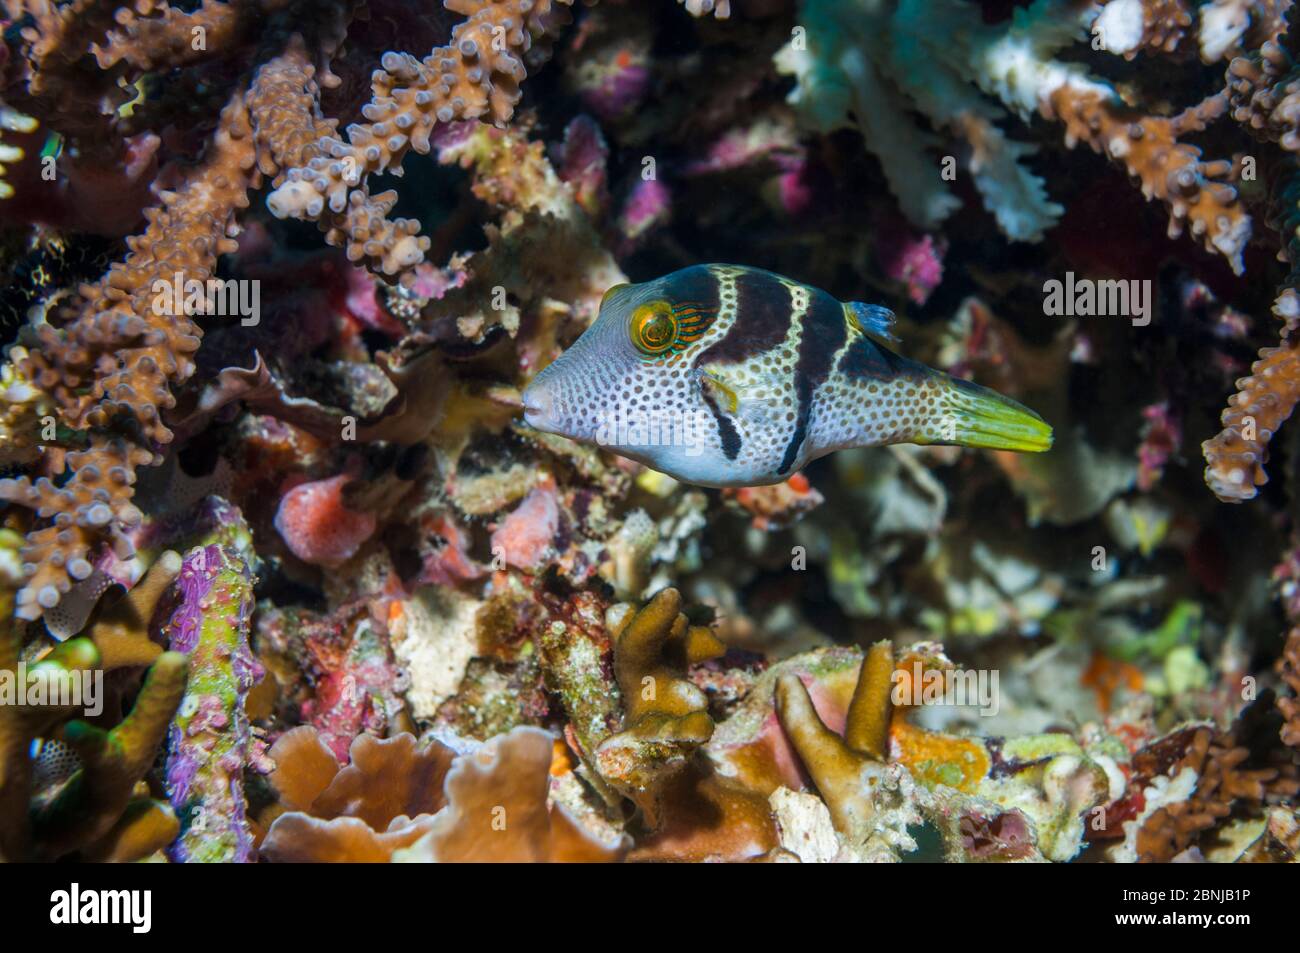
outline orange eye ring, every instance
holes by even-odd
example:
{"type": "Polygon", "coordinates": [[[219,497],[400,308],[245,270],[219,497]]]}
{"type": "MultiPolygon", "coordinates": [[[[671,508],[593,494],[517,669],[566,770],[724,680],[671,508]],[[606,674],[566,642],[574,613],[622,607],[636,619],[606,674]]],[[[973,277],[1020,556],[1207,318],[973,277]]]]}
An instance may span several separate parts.
{"type": "Polygon", "coordinates": [[[633,313],[630,328],[631,339],[636,347],[645,354],[653,356],[662,354],[672,348],[676,341],[678,333],[678,322],[667,302],[657,301],[641,305],[633,313]]]}

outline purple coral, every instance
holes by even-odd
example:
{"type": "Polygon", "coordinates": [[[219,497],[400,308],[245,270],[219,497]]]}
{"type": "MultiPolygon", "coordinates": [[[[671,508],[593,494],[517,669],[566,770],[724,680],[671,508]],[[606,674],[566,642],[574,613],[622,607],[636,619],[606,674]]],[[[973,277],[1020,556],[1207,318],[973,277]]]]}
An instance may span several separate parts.
{"type": "Polygon", "coordinates": [[[182,822],[182,832],[168,853],[177,862],[248,862],[254,859],[253,835],[247,821],[243,781],[243,766],[260,758],[259,743],[253,738],[245,707],[248,693],[265,673],[249,646],[248,633],[253,601],[253,573],[239,546],[248,536],[239,510],[223,501],[208,501],[215,528],[204,541],[187,552],[177,581],[179,603],[164,628],[172,650],[189,654],[191,674],[186,693],[169,733],[166,787],[171,802],[182,822]]]}

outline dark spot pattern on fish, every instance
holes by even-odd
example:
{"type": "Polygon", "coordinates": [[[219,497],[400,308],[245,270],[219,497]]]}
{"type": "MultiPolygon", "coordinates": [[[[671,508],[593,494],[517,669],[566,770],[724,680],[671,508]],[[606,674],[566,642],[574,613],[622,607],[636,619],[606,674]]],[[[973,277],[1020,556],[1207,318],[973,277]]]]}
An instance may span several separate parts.
{"type": "Polygon", "coordinates": [[[792,297],[790,288],[775,276],[766,272],[754,270],[742,272],[735,277],[737,313],[731,325],[722,338],[708,347],[699,358],[700,367],[711,363],[734,364],[778,347],[785,339],[789,331],[792,318],[792,297]]]}

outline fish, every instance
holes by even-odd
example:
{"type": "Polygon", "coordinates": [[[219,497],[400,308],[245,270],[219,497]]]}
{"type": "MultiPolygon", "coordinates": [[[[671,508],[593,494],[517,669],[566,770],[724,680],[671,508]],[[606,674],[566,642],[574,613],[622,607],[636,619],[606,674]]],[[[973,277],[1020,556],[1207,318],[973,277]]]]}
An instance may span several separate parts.
{"type": "Polygon", "coordinates": [[[701,263],[644,283],[615,285],[604,294],[596,320],[558,358],[540,371],[521,394],[525,422],[537,430],[604,447],[685,483],[709,487],[761,486],[783,482],[812,460],[841,449],[905,443],[934,444],[1040,453],[1052,447],[1053,430],[1036,412],[986,387],[944,373],[892,352],[894,314],[885,306],[841,301],[825,291],[756,267],[701,263]]]}

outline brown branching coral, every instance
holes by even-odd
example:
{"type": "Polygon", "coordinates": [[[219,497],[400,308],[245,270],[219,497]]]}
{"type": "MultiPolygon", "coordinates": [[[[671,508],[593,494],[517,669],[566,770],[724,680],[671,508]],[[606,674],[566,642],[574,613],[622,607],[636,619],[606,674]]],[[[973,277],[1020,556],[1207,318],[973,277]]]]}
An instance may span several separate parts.
{"type": "MultiPolygon", "coordinates": [[[[1221,416],[1222,431],[1201,445],[1206,462],[1205,481],[1221,501],[1240,502],[1253,498],[1268,479],[1264,466],[1268,459],[1268,444],[1300,400],[1300,265],[1300,204],[1300,177],[1293,157],[1287,163],[1281,198],[1284,206],[1281,223],[1286,255],[1292,267],[1275,300],[1272,311],[1282,324],[1280,344],[1261,349],[1249,375],[1236,381],[1237,388],[1221,416]]],[[[1227,71],[1228,91],[1235,118],[1263,140],[1275,142],[1293,155],[1300,144],[1296,138],[1296,81],[1291,58],[1280,45],[1270,42],[1257,54],[1234,58],[1227,71]]]]}
{"type": "Polygon", "coordinates": [[[1185,228],[1209,250],[1223,255],[1239,273],[1242,269],[1241,252],[1250,233],[1250,219],[1239,201],[1236,189],[1227,181],[1233,166],[1228,160],[1204,162],[1198,148],[1179,141],[1179,136],[1198,130],[1226,109],[1225,97],[1217,95],[1175,117],[1146,116],[1094,91],[1081,92],[1064,85],[1042,104],[1044,114],[1065,124],[1066,145],[1085,142],[1095,151],[1111,157],[1139,181],[1144,196],[1164,203],[1170,211],[1169,236],[1178,237],[1185,228]]]}
{"type": "MultiPolygon", "coordinates": [[[[104,40],[115,24],[116,5],[89,0],[60,4],[50,0],[5,0],[5,10],[10,20],[19,22],[30,15],[31,23],[23,28],[30,78],[28,89],[33,114],[49,120],[51,125],[65,134],[88,144],[97,144],[96,152],[113,154],[121,147],[121,137],[115,133],[116,110],[128,96],[116,85],[116,75],[96,69],[85,57],[91,46],[104,40]]],[[[152,0],[140,0],[140,6],[147,9],[152,0]]]]}
{"type": "Polygon", "coordinates": [[[175,405],[172,389],[192,375],[201,331],[190,315],[158,308],[155,281],[170,282],[174,274],[201,281],[214,274],[217,256],[236,247],[227,236],[236,210],[246,206],[255,154],[248,114],[242,96],[236,96],[222,114],[221,125],[205,158],[178,191],[164,193],[162,204],[145,213],[150,222],[144,233],[128,242],[132,253],[95,285],[82,288],[68,326],[41,325],[38,345],[23,368],[36,385],[52,397],[66,426],[94,432],[89,449],[66,455],[70,479],[59,487],[48,477],[0,482],[0,497],[29,507],[54,524],[29,533],[23,556],[28,583],[17,597],[19,617],[34,618],[57,603],[74,581],[90,575],[88,557],[97,542],[110,538],[129,551],[121,532],[140,523],[140,513],[131,502],[136,468],[157,459],[152,447],[170,442],[171,432],[162,421],[162,411],[175,405]],[[118,427],[123,436],[106,436],[118,427]]]}
{"type": "Polygon", "coordinates": [[[1227,72],[1227,86],[1233,118],[1248,128],[1259,138],[1277,143],[1290,152],[1300,151],[1300,132],[1296,129],[1300,120],[1300,76],[1289,53],[1278,43],[1268,42],[1257,52],[1232,59],[1227,72]]]}
{"type": "Polygon", "coordinates": [[[364,262],[384,275],[399,275],[422,261],[429,239],[418,237],[419,222],[386,218],[397,200],[394,192],[370,195],[365,178],[399,167],[408,150],[428,154],[434,127],[460,119],[489,118],[500,125],[509,120],[520,97],[519,85],[526,76],[525,60],[538,42],[567,20],[567,0],[445,0],[447,8],[468,18],[454,29],[449,43],[420,61],[408,54],[388,52],[372,79],[372,101],[362,110],[366,121],[347,127],[347,142],[332,138],[325,143],[325,153],[289,170],[286,179],[267,200],[273,215],[319,221],[329,243],[345,247],[350,260],[364,262]]]}
{"type": "Polygon", "coordinates": [[[600,775],[637,803],[651,818],[655,817],[657,792],[668,777],[685,767],[687,759],[712,736],[713,726],[704,692],[683,676],[687,666],[722,655],[723,645],[706,626],[692,626],[681,611],[681,596],[676,589],[664,589],[635,614],[629,610],[614,628],[614,672],[624,704],[623,729],[601,743],[595,755],[600,775]]]}
{"type": "Polygon", "coordinates": [[[1279,697],[1277,704],[1284,720],[1281,732],[1282,741],[1293,748],[1300,749],[1300,628],[1292,628],[1289,633],[1281,656],[1276,665],[1277,671],[1289,690],[1291,695],[1279,697]]]}
{"type": "Polygon", "coordinates": [[[1137,831],[1136,845],[1138,860],[1145,862],[1166,862],[1199,843],[1203,835],[1214,829],[1242,805],[1258,806],[1285,796],[1293,796],[1300,787],[1295,766],[1291,764],[1257,766],[1260,760],[1252,754],[1249,719],[1253,714],[1248,710],[1229,731],[1219,731],[1209,727],[1187,729],[1191,736],[1183,755],[1168,773],[1171,778],[1185,771],[1192,771],[1197,779],[1194,794],[1183,800],[1177,800],[1159,808],[1146,818],[1137,831]]]}
{"type": "Polygon", "coordinates": [[[192,11],[179,10],[163,0],[136,0],[135,9],[123,7],[116,14],[114,28],[91,48],[101,70],[109,70],[122,61],[141,71],[153,71],[161,66],[180,67],[217,55],[216,51],[233,48],[244,39],[257,19],[286,5],[286,0],[204,0],[192,11]]]}
{"type": "MultiPolygon", "coordinates": [[[[1122,10],[1121,17],[1132,15],[1134,5],[1138,7],[1141,18],[1140,35],[1135,43],[1130,43],[1122,52],[1126,59],[1133,59],[1139,52],[1160,53],[1172,53],[1180,47],[1193,23],[1193,7],[1189,0],[1144,0],[1139,4],[1114,4],[1114,10],[1122,10]]],[[[1104,9],[1095,31],[1108,46],[1114,38],[1108,35],[1113,27],[1104,9]]]]}
{"type": "MultiPolygon", "coordinates": [[[[161,653],[149,670],[130,713],[110,730],[79,720],[68,720],[75,710],[68,705],[0,704],[0,859],[19,860],[33,858],[55,859],[80,850],[89,858],[138,859],[160,849],[174,837],[178,826],[167,805],[137,793],[137,785],[152,765],[183,694],[188,670],[187,658],[176,652],[161,653]],[[66,782],[29,814],[34,774],[30,750],[33,739],[53,734],[76,753],[79,767],[66,782]]],[[[104,666],[94,643],[84,637],[64,642],[26,671],[26,681],[42,684],[48,698],[73,699],[73,682],[104,666]]],[[[0,670],[13,685],[19,673],[20,642],[17,627],[8,622],[8,598],[0,599],[0,670]]]]}
{"type": "MultiPolygon", "coordinates": [[[[426,153],[433,125],[455,118],[509,119],[534,45],[568,16],[564,4],[455,0],[447,7],[470,18],[453,31],[451,43],[422,62],[406,54],[388,53],[374,79],[375,100],[365,109],[369,123],[349,127],[347,145],[334,137],[336,123],[320,113],[319,86],[337,82],[326,68],[355,5],[335,0],[270,0],[205,4],[189,13],[149,0],[141,0],[115,18],[112,4],[15,4],[14,14],[33,14],[24,36],[34,110],[73,141],[112,142],[117,102],[101,92],[151,69],[184,66],[207,55],[239,62],[241,48],[253,49],[244,89],[236,82],[204,154],[146,215],[146,230],[128,241],[129,255],[36,330],[36,342],[16,366],[35,392],[49,397],[63,426],[86,436],[44,447],[69,452],[47,453],[45,476],[0,481],[0,497],[33,509],[48,524],[31,529],[22,556],[27,583],[17,597],[20,618],[36,618],[87,576],[97,547],[111,541],[120,555],[130,554],[126,535],[141,519],[131,500],[137,467],[156,462],[174,434],[162,418],[176,403],[174,391],[191,377],[202,332],[192,304],[159,305],[157,283],[206,282],[215,275],[218,256],[235,250],[236,217],[264,174],[280,186],[269,203],[273,211],[316,181],[330,180],[327,236],[389,275],[420,260],[428,242],[415,236],[418,223],[388,220],[396,194],[368,195],[362,176],[396,167],[409,146],[426,153]],[[262,42],[237,43],[257,23],[262,42]],[[204,42],[190,42],[199,29],[204,42]]],[[[5,441],[23,450],[37,442],[29,433],[12,433],[5,441]]],[[[28,414],[3,424],[6,432],[33,424],[28,414]]]]}
{"type": "Polygon", "coordinates": [[[436,740],[422,746],[411,735],[403,734],[384,740],[361,734],[351,745],[351,763],[341,770],[311,728],[296,728],[278,741],[271,754],[278,765],[271,778],[284,806],[294,809],[275,818],[262,845],[263,856],[275,861],[472,861],[539,862],[617,860],[622,854],[622,845],[605,846],[586,833],[561,805],[547,805],[553,738],[539,729],[521,727],[494,739],[477,752],[459,756],[436,740]]]}
{"type": "Polygon", "coordinates": [[[895,662],[891,643],[880,641],[870,648],[864,658],[848,714],[843,738],[827,728],[814,707],[807,688],[796,674],[783,675],[776,687],[776,708],[779,719],[827,805],[837,831],[858,844],[868,838],[875,809],[871,794],[880,767],[888,755],[888,737],[892,707],[890,695],[895,662]]]}
{"type": "Polygon", "coordinates": [[[1300,342],[1292,329],[1285,331],[1282,344],[1262,349],[1248,376],[1237,380],[1238,391],[1231,396],[1221,418],[1223,428],[1219,434],[1203,443],[1202,448],[1207,464],[1205,475],[1206,482],[1218,497],[1226,502],[1239,502],[1253,498],[1268,479],[1264,466],[1268,459],[1268,445],[1280,426],[1288,419],[1300,398],[1300,342]]]}
{"type": "Polygon", "coordinates": [[[1221,416],[1222,431],[1202,444],[1206,483],[1225,503],[1251,500],[1268,479],[1265,469],[1269,443],[1300,401],[1300,336],[1300,173],[1297,169],[1295,155],[1300,146],[1296,126],[1300,113],[1300,82],[1292,56],[1279,40],[1269,39],[1257,52],[1233,58],[1226,75],[1227,92],[1234,118],[1262,141],[1276,143],[1289,155],[1282,165],[1279,224],[1291,270],[1277,294],[1272,310],[1282,324],[1279,344],[1261,349],[1249,375],[1236,381],[1237,388],[1221,416]]]}

